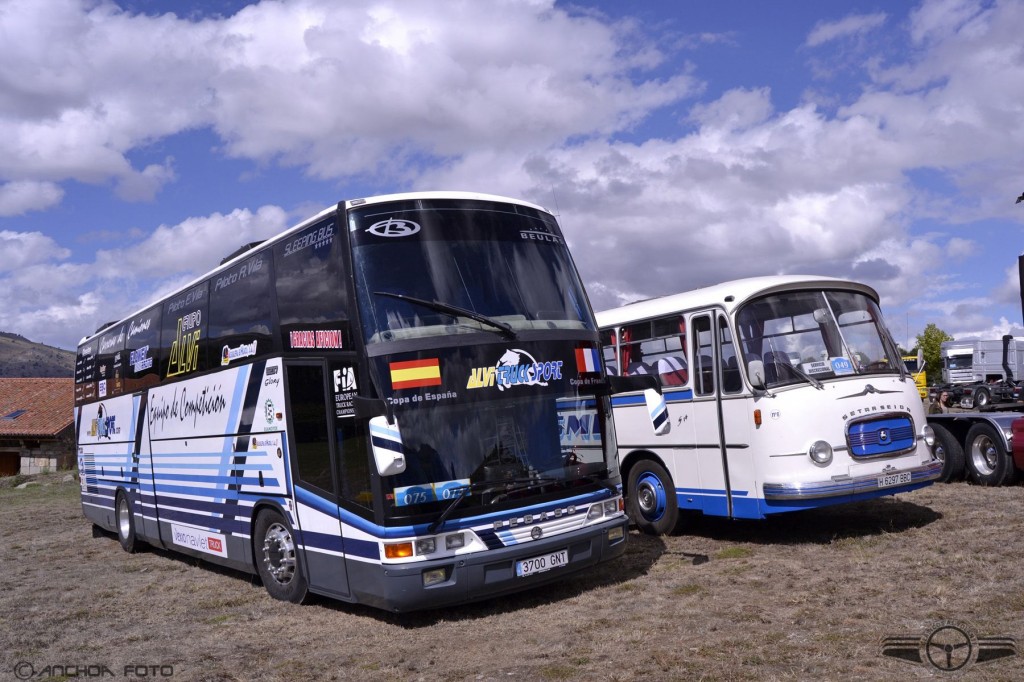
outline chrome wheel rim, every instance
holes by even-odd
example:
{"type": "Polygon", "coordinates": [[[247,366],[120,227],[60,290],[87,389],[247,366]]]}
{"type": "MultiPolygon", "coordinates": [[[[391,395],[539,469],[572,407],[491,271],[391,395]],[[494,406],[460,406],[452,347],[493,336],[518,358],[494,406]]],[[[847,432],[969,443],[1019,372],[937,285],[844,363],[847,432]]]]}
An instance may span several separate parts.
{"type": "Polygon", "coordinates": [[[128,539],[130,532],[130,511],[126,497],[122,496],[118,500],[117,513],[118,531],[121,539],[128,539]]]}
{"type": "Polygon", "coordinates": [[[995,472],[998,461],[998,453],[996,445],[991,438],[985,436],[981,436],[972,441],[971,452],[971,457],[973,465],[978,472],[984,475],[990,475],[995,472]]]}
{"type": "Polygon", "coordinates": [[[267,529],[263,546],[263,563],[269,575],[280,585],[288,585],[294,577],[296,566],[294,541],[288,529],[281,523],[275,522],[267,529]]]}

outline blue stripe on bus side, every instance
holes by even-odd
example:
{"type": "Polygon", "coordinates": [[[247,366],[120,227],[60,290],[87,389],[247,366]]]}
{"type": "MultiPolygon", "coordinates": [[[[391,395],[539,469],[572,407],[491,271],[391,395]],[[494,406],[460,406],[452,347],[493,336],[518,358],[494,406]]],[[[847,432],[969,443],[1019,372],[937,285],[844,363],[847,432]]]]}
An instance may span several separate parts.
{"type": "MultiPolygon", "coordinates": [[[[643,394],[612,396],[612,407],[623,407],[645,405],[646,401],[643,394]]],[[[692,389],[663,389],[663,395],[667,403],[692,401],[693,397],[693,393],[692,389]]]]}
{"type": "MultiPolygon", "coordinates": [[[[430,524],[426,523],[413,526],[381,527],[340,507],[336,504],[301,487],[295,487],[295,493],[297,501],[330,516],[339,517],[343,523],[357,528],[370,535],[384,539],[395,537],[406,537],[420,535],[428,535],[427,529],[430,524]]],[[[588,494],[532,506],[459,519],[451,519],[445,523],[444,531],[448,532],[491,523],[495,520],[541,513],[571,505],[586,504],[608,496],[609,492],[604,489],[588,494]]]]}
{"type": "Polygon", "coordinates": [[[373,560],[380,560],[380,554],[378,542],[357,539],[326,533],[296,530],[300,544],[309,549],[319,549],[341,553],[348,556],[356,556],[373,560]]]}

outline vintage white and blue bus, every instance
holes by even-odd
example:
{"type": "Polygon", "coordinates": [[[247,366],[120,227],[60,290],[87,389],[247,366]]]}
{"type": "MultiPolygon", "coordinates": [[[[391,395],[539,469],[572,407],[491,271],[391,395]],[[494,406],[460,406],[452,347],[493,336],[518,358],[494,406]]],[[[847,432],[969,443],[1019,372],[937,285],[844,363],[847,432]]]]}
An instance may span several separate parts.
{"type": "Polygon", "coordinates": [[[396,611],[448,606],[532,587],[588,568],[624,552],[627,530],[610,408],[610,381],[604,378],[595,318],[557,222],[549,212],[529,203],[489,195],[427,192],[345,201],[260,244],[246,246],[208,274],[85,338],[77,351],[75,415],[83,513],[131,552],[143,542],[259,575],[271,596],[299,603],[310,592],[396,611]]]}
{"type": "Polygon", "coordinates": [[[636,303],[598,313],[608,373],[654,376],[659,380],[668,406],[670,431],[653,439],[641,396],[621,395],[612,399],[628,512],[643,531],[657,534],[673,531],[683,509],[723,517],[758,519],[773,514],[901,493],[925,486],[940,476],[942,465],[931,452],[934,439],[915,386],[884,323],[877,293],[865,284],[824,277],[789,276],[750,278],[636,303]]]}

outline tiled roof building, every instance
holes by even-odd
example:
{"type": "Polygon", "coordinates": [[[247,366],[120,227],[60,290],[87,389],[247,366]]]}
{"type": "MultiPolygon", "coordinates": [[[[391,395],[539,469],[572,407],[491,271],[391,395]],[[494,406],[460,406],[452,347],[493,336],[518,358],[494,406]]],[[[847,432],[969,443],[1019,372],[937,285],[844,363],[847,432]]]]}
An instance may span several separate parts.
{"type": "Polygon", "coordinates": [[[37,473],[45,469],[71,468],[74,462],[73,413],[74,386],[72,379],[54,378],[0,378],[0,475],[26,474],[37,473]]]}

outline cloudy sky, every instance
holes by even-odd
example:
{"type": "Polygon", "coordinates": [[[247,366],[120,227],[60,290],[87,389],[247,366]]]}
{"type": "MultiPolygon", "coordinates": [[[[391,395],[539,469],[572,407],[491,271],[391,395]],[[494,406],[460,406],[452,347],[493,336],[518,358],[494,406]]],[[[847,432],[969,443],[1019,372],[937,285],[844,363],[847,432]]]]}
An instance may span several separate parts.
{"type": "Polygon", "coordinates": [[[1023,334],[1016,256],[1024,249],[1024,203],[1014,204],[1024,187],[1024,1],[929,0],[918,3],[825,3],[808,0],[690,2],[507,0],[266,0],[254,4],[233,0],[0,0],[0,308],[0,329],[68,349],[103,322],[120,317],[214,266],[241,243],[267,237],[342,199],[417,189],[459,189],[511,195],[542,204],[558,214],[596,309],[745,276],[799,272],[853,278],[878,288],[890,328],[903,345],[931,321],[956,337],[1023,334]]]}

